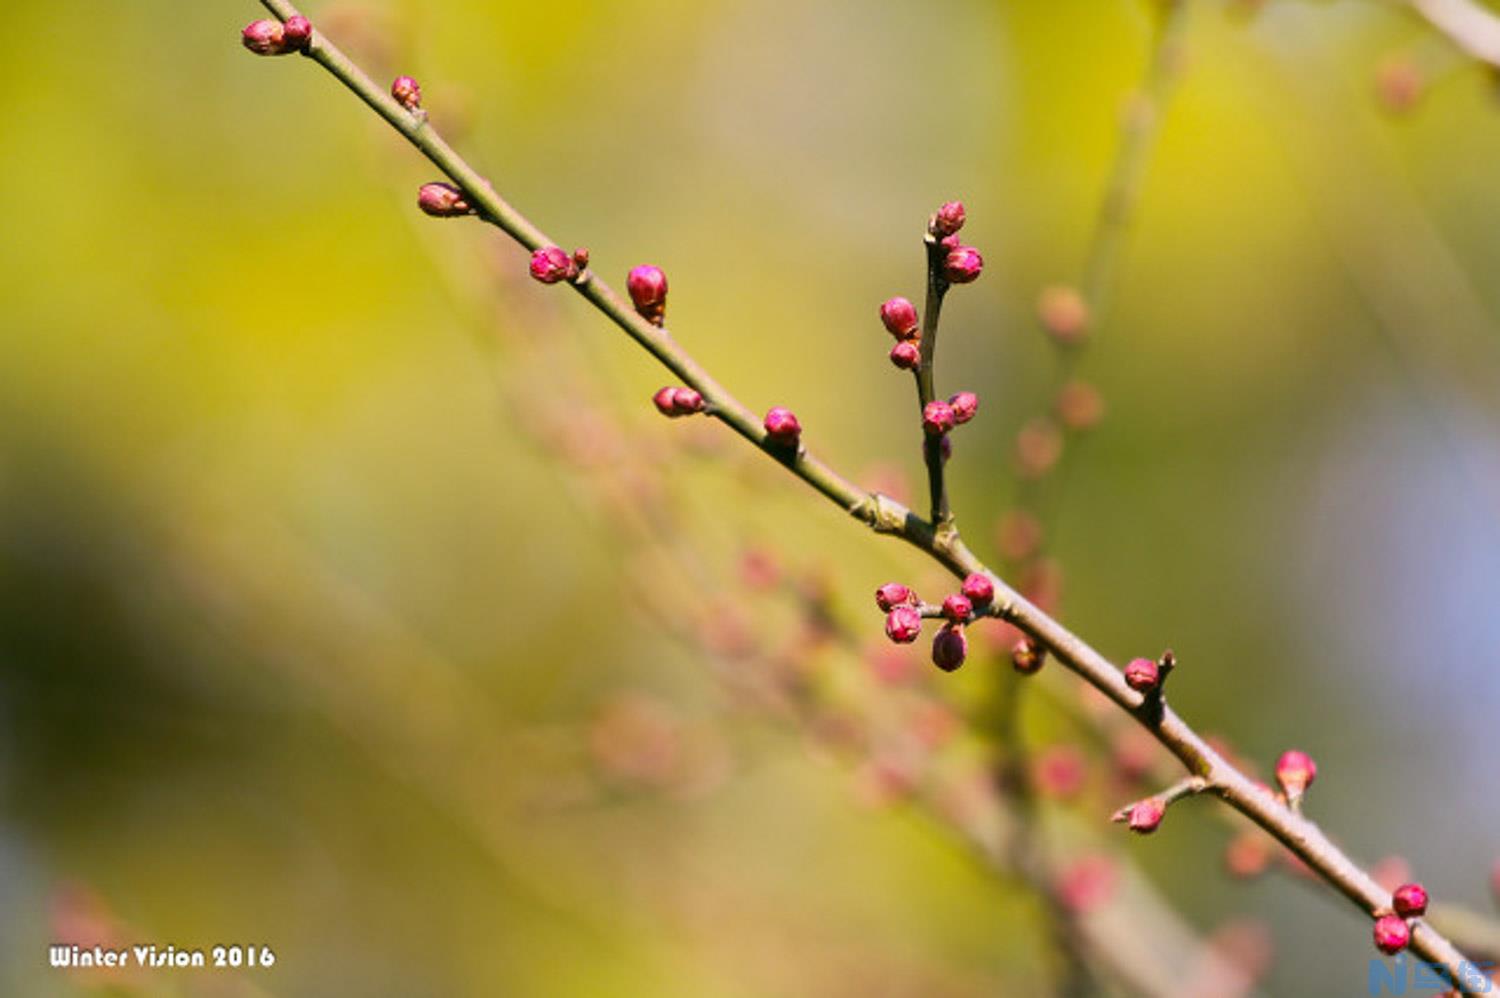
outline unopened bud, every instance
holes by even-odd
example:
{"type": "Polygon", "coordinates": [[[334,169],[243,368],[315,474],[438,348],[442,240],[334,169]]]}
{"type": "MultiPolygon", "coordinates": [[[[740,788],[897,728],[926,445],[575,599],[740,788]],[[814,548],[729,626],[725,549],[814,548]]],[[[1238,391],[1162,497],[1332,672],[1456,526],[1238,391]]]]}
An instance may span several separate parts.
{"type": "Polygon", "coordinates": [[[942,612],[944,617],[953,623],[958,624],[966,623],[972,616],[973,608],[969,599],[961,594],[952,594],[944,598],[942,605],[942,612]]]}
{"type": "Polygon", "coordinates": [[[242,43],[246,49],[256,54],[266,56],[287,54],[291,50],[287,47],[284,28],[281,22],[273,19],[261,19],[252,22],[242,30],[242,43]]]}
{"type": "Polygon", "coordinates": [[[311,23],[307,18],[301,15],[294,15],[286,20],[283,25],[283,40],[288,51],[303,51],[311,41],[313,30],[311,23]]]}
{"type": "Polygon", "coordinates": [[[902,370],[913,370],[920,365],[920,349],[915,341],[905,340],[895,344],[890,352],[889,356],[893,365],[902,370]]]}
{"type": "Polygon", "coordinates": [[[930,234],[941,239],[952,236],[958,232],[964,225],[966,218],[965,206],[959,201],[951,201],[943,204],[932,217],[929,227],[930,234]]]}
{"type": "Polygon", "coordinates": [[[763,421],[764,428],[772,443],[786,447],[796,446],[800,440],[801,427],[797,418],[792,411],[784,407],[772,407],[766,414],[763,421]]]}
{"type": "Polygon", "coordinates": [[[909,339],[917,334],[919,329],[919,319],[916,309],[910,301],[903,297],[894,297],[881,304],[880,317],[884,326],[892,335],[901,340],[909,339]]]}
{"type": "Polygon", "coordinates": [[[961,245],[949,250],[944,262],[944,274],[949,282],[956,284],[966,284],[975,281],[982,272],[984,263],[981,254],[973,247],[961,245]]]}
{"type": "Polygon", "coordinates": [[[888,612],[898,606],[908,604],[912,599],[913,595],[908,586],[893,582],[882,585],[876,590],[875,599],[877,605],[883,612],[888,612]]]}
{"type": "Polygon", "coordinates": [[[1068,286],[1052,286],[1043,290],[1038,301],[1037,311],[1039,320],[1046,331],[1062,343],[1071,344],[1079,342],[1087,333],[1090,317],[1088,304],[1077,290],[1068,286]]]}
{"type": "Polygon", "coordinates": [[[653,396],[653,403],[662,414],[673,418],[704,411],[705,406],[704,399],[700,393],[692,388],[667,386],[661,389],[653,396]]]}
{"type": "Polygon", "coordinates": [[[946,402],[935,400],[926,404],[923,411],[923,427],[928,436],[941,436],[952,430],[956,424],[953,408],[946,402]]]}
{"type": "Polygon", "coordinates": [[[968,575],[963,581],[961,588],[962,593],[976,607],[988,606],[993,600],[995,592],[992,580],[985,574],[976,572],[968,575]]]}
{"type": "Polygon", "coordinates": [[[914,642],[921,632],[921,616],[915,608],[908,606],[897,606],[888,613],[885,624],[885,631],[888,638],[895,643],[906,644],[914,642]]]}
{"type": "Polygon", "coordinates": [[[1017,672],[1023,675],[1033,675],[1041,669],[1045,661],[1045,650],[1029,639],[1023,638],[1014,645],[1011,652],[1011,662],[1017,672]]]}
{"type": "Polygon", "coordinates": [[[1154,661],[1146,658],[1136,658],[1129,662],[1124,671],[1125,680],[1130,687],[1138,692],[1147,693],[1157,689],[1160,679],[1160,672],[1158,664],[1154,661]]]}
{"type": "Polygon", "coordinates": [[[1122,815],[1130,830],[1139,834],[1150,834],[1159,827],[1164,817],[1167,805],[1163,799],[1158,797],[1149,797],[1130,805],[1122,815]]]}
{"type": "Polygon", "coordinates": [[[544,284],[554,284],[577,276],[578,270],[570,255],[559,247],[547,246],[534,251],[530,263],[530,274],[536,280],[544,284]]]}
{"type": "Polygon", "coordinates": [[[423,212],[434,217],[456,217],[471,214],[473,210],[461,190],[451,184],[435,182],[423,185],[419,190],[418,205],[423,212]]]}
{"type": "Polygon", "coordinates": [[[1420,917],[1426,913],[1429,901],[1428,893],[1420,883],[1407,883],[1399,886],[1393,893],[1393,906],[1397,914],[1404,918],[1420,917]]]}
{"type": "Polygon", "coordinates": [[[970,421],[976,413],[979,402],[976,393],[964,391],[953,395],[948,401],[954,415],[955,423],[964,424],[970,421]]]}
{"type": "Polygon", "coordinates": [[[415,111],[421,107],[422,93],[418,82],[411,76],[403,75],[397,77],[392,83],[390,91],[392,97],[399,103],[408,110],[415,111]]]}
{"type": "Polygon", "coordinates": [[[942,627],[934,638],[932,649],[933,663],[946,672],[951,672],[959,668],[965,661],[967,654],[967,638],[962,628],[948,623],[942,627]]]}
{"type": "Polygon", "coordinates": [[[1073,431],[1085,431],[1096,425],[1103,416],[1104,404],[1102,396],[1092,385],[1082,381],[1071,381],[1062,388],[1058,395],[1055,406],[1058,417],[1064,426],[1073,431]]]}
{"type": "Polygon", "coordinates": [[[1410,944],[1410,929],[1404,919],[1394,914],[1388,914],[1376,919],[1373,929],[1373,936],[1376,947],[1384,954],[1393,955],[1402,951],[1410,944]]]}
{"type": "Polygon", "coordinates": [[[1278,759],[1275,769],[1275,776],[1289,802],[1294,803],[1301,799],[1307,789],[1315,780],[1317,769],[1315,762],[1308,754],[1299,750],[1288,750],[1278,759]]]}
{"type": "Polygon", "coordinates": [[[666,307],[668,287],[666,276],[660,268],[653,265],[641,265],[632,269],[627,276],[627,291],[638,313],[655,325],[662,325],[666,307]]]}

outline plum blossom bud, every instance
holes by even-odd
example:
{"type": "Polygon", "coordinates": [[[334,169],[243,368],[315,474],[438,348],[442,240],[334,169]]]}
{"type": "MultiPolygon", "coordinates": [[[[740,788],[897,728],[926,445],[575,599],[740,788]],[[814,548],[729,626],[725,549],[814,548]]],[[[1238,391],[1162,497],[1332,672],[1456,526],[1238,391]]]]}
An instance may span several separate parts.
{"type": "Polygon", "coordinates": [[[242,30],[242,43],[246,49],[258,55],[269,56],[286,54],[291,50],[287,47],[284,27],[280,22],[273,19],[261,19],[252,22],[242,30]]]}
{"type": "Polygon", "coordinates": [[[948,281],[955,284],[966,284],[975,281],[980,275],[983,269],[983,259],[978,250],[973,247],[961,245],[950,249],[944,261],[944,273],[948,281]]]}
{"type": "Polygon", "coordinates": [[[1278,759],[1275,769],[1275,776],[1289,802],[1294,803],[1300,800],[1308,787],[1314,782],[1318,770],[1314,761],[1308,754],[1299,750],[1288,750],[1278,759]]]}
{"type": "Polygon", "coordinates": [[[419,190],[418,205],[423,212],[434,217],[456,217],[472,214],[472,208],[459,188],[447,183],[434,182],[423,185],[419,190]]]}
{"type": "Polygon", "coordinates": [[[1136,658],[1129,662],[1124,671],[1126,683],[1133,689],[1139,692],[1146,693],[1156,689],[1159,685],[1160,677],[1159,665],[1153,660],[1145,658],[1136,658]]]}
{"type": "Polygon", "coordinates": [[[960,594],[952,594],[944,598],[942,605],[943,616],[953,623],[958,624],[966,623],[972,615],[973,611],[972,605],[968,598],[960,594]]]}
{"type": "Polygon", "coordinates": [[[993,600],[995,592],[993,583],[989,577],[982,573],[971,573],[963,581],[961,588],[963,595],[976,607],[988,606],[993,600]]]}
{"type": "Polygon", "coordinates": [[[666,385],[653,395],[653,402],[660,413],[671,418],[680,414],[676,411],[675,398],[676,387],[666,385]]]}
{"type": "Polygon", "coordinates": [[[1016,671],[1023,675],[1032,675],[1039,671],[1045,662],[1045,650],[1029,639],[1023,638],[1012,647],[1011,657],[1012,664],[1016,671]]]}
{"type": "Polygon", "coordinates": [[[979,401],[976,393],[964,391],[953,395],[948,401],[953,411],[955,422],[960,425],[969,422],[976,414],[979,401]]]}
{"type": "Polygon", "coordinates": [[[893,365],[902,370],[914,370],[920,363],[920,349],[914,340],[905,340],[894,344],[889,356],[893,365]]]}
{"type": "Polygon", "coordinates": [[[967,657],[967,638],[962,628],[948,623],[942,627],[934,638],[932,649],[933,663],[946,672],[951,672],[959,668],[967,657]]]}
{"type": "Polygon", "coordinates": [[[1084,381],[1071,381],[1062,388],[1056,399],[1055,408],[1059,420],[1070,430],[1081,432],[1093,428],[1104,414],[1104,401],[1097,389],[1084,381]]]}
{"type": "Polygon", "coordinates": [[[590,250],[586,247],[579,247],[574,250],[572,254],[572,259],[576,267],[581,271],[587,268],[590,261],[590,250]]]}
{"type": "Polygon", "coordinates": [[[908,606],[897,606],[888,613],[885,624],[885,630],[889,639],[895,643],[906,644],[914,642],[921,632],[921,616],[915,608],[908,606]]]}
{"type": "Polygon", "coordinates": [[[932,235],[941,239],[953,236],[962,228],[966,220],[965,206],[959,201],[951,201],[943,204],[931,218],[929,230],[932,235]]]}
{"type": "Polygon", "coordinates": [[[536,280],[544,284],[554,284],[577,276],[577,268],[569,254],[557,246],[546,246],[534,251],[530,263],[530,274],[536,280]]]}
{"type": "Polygon", "coordinates": [[[661,269],[653,265],[641,265],[632,269],[627,276],[627,290],[638,313],[655,325],[661,325],[664,318],[668,289],[667,278],[661,269]]]}
{"type": "Polygon", "coordinates": [[[1399,915],[1389,914],[1376,919],[1373,930],[1374,941],[1377,948],[1386,955],[1393,955],[1405,949],[1410,941],[1410,928],[1399,915]]]}
{"type": "Polygon", "coordinates": [[[772,443],[788,447],[795,446],[800,439],[801,429],[799,421],[792,411],[784,407],[772,407],[766,414],[763,421],[764,428],[772,443]]]}
{"type": "Polygon", "coordinates": [[[910,301],[903,297],[893,297],[882,304],[880,311],[880,318],[886,329],[899,340],[908,340],[919,332],[919,320],[916,309],[910,301]]]}
{"type": "Polygon", "coordinates": [[[1119,880],[1119,872],[1114,862],[1104,856],[1089,856],[1075,862],[1062,873],[1057,882],[1056,889],[1059,899],[1070,910],[1076,913],[1085,913],[1099,909],[1109,902],[1114,894],[1119,880]]]}
{"type": "Polygon", "coordinates": [[[1087,303],[1076,289],[1066,286],[1052,286],[1043,290],[1038,301],[1037,310],[1040,323],[1049,334],[1063,344],[1076,344],[1087,334],[1090,318],[1090,311],[1087,303]]]}
{"type": "Polygon", "coordinates": [[[702,412],[706,406],[701,394],[692,388],[668,386],[661,389],[653,396],[653,402],[660,413],[669,417],[677,417],[702,412]]]}
{"type": "Polygon", "coordinates": [[[1132,804],[1122,812],[1122,820],[1126,821],[1130,830],[1139,834],[1150,834],[1160,826],[1166,811],[1167,804],[1161,797],[1148,797],[1132,804]]]}
{"type": "Polygon", "coordinates": [[[390,89],[391,96],[399,103],[408,110],[415,111],[421,107],[422,94],[419,84],[412,76],[402,75],[395,78],[390,89]]]}
{"type": "Polygon", "coordinates": [[[907,586],[893,582],[882,585],[876,590],[875,599],[877,605],[883,612],[888,612],[898,606],[907,604],[912,600],[913,594],[907,586]]]}
{"type": "Polygon", "coordinates": [[[948,403],[939,400],[935,400],[926,404],[923,411],[923,424],[925,432],[930,436],[942,436],[954,428],[956,421],[953,409],[948,403]]]}
{"type": "Polygon", "coordinates": [[[288,51],[302,51],[307,47],[311,40],[313,29],[311,24],[307,18],[301,15],[294,15],[286,20],[283,25],[283,40],[288,51]]]}
{"type": "Polygon", "coordinates": [[[1396,888],[1393,894],[1393,906],[1397,914],[1404,918],[1411,918],[1423,916],[1427,909],[1429,899],[1428,894],[1424,887],[1418,883],[1406,883],[1396,888]]]}

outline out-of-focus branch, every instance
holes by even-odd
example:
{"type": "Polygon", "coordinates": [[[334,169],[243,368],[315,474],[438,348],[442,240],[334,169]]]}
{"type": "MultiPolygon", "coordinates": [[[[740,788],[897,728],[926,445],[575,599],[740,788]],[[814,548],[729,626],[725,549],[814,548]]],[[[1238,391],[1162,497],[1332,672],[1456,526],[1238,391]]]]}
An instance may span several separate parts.
{"type": "Polygon", "coordinates": [[[1500,69],[1500,16],[1471,0],[1409,0],[1410,7],[1438,31],[1444,35],[1457,47],[1472,57],[1500,69]]]}
{"type": "MultiPolygon", "coordinates": [[[[1042,644],[1061,662],[1141,723],[1216,795],[1285,844],[1326,882],[1371,916],[1389,909],[1392,898],[1313,823],[1232,765],[1158,696],[1144,695],[1129,685],[1120,669],[1066,628],[1018,594],[974,555],[952,530],[940,530],[887,497],[865,492],[798,446],[794,453],[774,440],[752,413],[694,361],[665,330],[649,322],[586,268],[570,280],[576,290],[645,349],[702,395],[712,414],[876,532],[896,534],[960,577],[976,574],[989,578],[1002,616],[1042,644]]],[[[509,204],[433,130],[425,115],[413,113],[382,90],[347,57],[319,34],[312,31],[301,50],[366,102],[442,170],[483,217],[532,251],[555,245],[509,204]]],[[[1470,964],[1449,940],[1418,919],[1411,928],[1411,946],[1419,955],[1446,968],[1453,980],[1463,987],[1470,964]]],[[[285,0],[261,0],[264,5],[284,21],[301,15],[285,0]]]]}

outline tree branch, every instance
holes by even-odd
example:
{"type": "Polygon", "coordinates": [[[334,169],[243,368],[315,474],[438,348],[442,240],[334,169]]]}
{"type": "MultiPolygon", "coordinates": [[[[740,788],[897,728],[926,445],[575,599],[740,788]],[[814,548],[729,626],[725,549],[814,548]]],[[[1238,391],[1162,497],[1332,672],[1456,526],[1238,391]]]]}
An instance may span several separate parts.
{"type": "MultiPolygon", "coordinates": [[[[1165,703],[1145,698],[1127,685],[1119,669],[1077,636],[1022,597],[982,563],[951,530],[940,530],[888,497],[865,492],[800,447],[793,455],[769,442],[763,427],[750,411],[696,363],[666,331],[643,318],[600,279],[585,269],[571,282],[576,290],[675,374],[703,395],[717,417],[825,496],[878,532],[896,534],[959,577],[980,572],[993,582],[998,614],[1044,645],[1058,661],[1084,679],[1145,727],[1216,795],[1277,838],[1331,886],[1368,914],[1390,907],[1391,897],[1314,825],[1229,763],[1165,703]]],[[[381,115],[457,185],[481,216],[533,251],[553,242],[508,203],[436,133],[425,117],[399,105],[320,33],[314,33],[304,52],[381,115]]],[[[1450,941],[1419,919],[1412,928],[1412,950],[1444,968],[1462,989],[1470,964],[1450,941]]],[[[288,0],[260,0],[265,7],[284,21],[299,14],[288,0]]]]}
{"type": "Polygon", "coordinates": [[[1412,9],[1460,49],[1474,58],[1500,69],[1500,16],[1469,0],[1408,0],[1412,9]]]}

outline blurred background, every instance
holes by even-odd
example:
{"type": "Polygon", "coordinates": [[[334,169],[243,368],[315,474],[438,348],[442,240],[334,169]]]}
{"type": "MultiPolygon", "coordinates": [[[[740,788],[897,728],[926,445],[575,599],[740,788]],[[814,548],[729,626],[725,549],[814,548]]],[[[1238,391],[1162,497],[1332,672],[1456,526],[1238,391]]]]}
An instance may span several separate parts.
{"type": "MultiPolygon", "coordinates": [[[[936,598],[950,587],[913,551],[871,536],[714,423],[661,420],[648,403],[663,373],[574,296],[526,280],[524,253],[479,224],[424,219],[413,201],[434,171],[324,73],[302,59],[254,59],[236,37],[257,3],[12,4],[0,43],[4,154],[0,212],[0,992],[9,995],[857,995],[1365,993],[1368,919],[1240,834],[1244,823],[1207,800],[1178,805],[1155,837],[1131,839],[1105,816],[1175,774],[1053,666],[1018,682],[1005,634],[978,635],[966,669],[940,677],[920,644],[892,652],[868,594],[897,578],[936,598]],[[241,972],[64,973],[45,966],[48,942],[271,946],[276,966],[241,972]]],[[[1494,76],[1396,3],[1103,0],[542,4],[345,0],[305,11],[379,79],[412,72],[435,121],[512,202],[616,284],[641,261],[666,268],[674,334],[753,409],[791,405],[813,449],[872,488],[921,491],[910,379],[890,369],[877,304],[922,290],[921,230],[937,203],[962,196],[988,269],[945,308],[938,388],[979,392],[980,416],[956,435],[950,481],[965,534],[1113,659],[1177,651],[1173,704],[1263,774],[1284,748],[1305,748],[1321,766],[1308,811],[1361,861],[1414,870],[1436,897],[1488,918],[1500,830],[1495,758],[1500,646],[1500,283],[1500,105],[1494,76]],[[1049,418],[1064,353],[1103,400],[1104,417],[1085,434],[1049,418]],[[1058,347],[1038,323],[1038,301],[1064,302],[1095,276],[1088,347],[1058,347]],[[1124,175],[1133,224],[1105,228],[1104,278],[1093,268],[1104,191],[1124,175]]]]}

